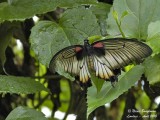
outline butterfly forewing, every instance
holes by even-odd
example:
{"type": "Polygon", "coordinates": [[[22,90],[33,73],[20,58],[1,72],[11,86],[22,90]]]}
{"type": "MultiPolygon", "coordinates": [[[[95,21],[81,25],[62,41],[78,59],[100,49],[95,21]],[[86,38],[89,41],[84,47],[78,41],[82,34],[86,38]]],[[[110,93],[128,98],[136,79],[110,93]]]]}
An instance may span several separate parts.
{"type": "Polygon", "coordinates": [[[105,51],[105,55],[100,57],[103,63],[105,64],[112,70],[123,67],[134,61],[137,62],[138,62],[142,59],[148,56],[152,53],[152,50],[145,44],[136,40],[132,39],[114,38],[115,39],[111,39],[98,41],[92,44],[93,47],[95,47],[97,43],[98,44],[102,43],[105,51]]]}
{"type": "Polygon", "coordinates": [[[80,50],[78,51],[82,50],[83,46],[79,45],[74,45],[76,46],[70,46],[66,48],[63,49],[56,54],[52,59],[50,63],[50,67],[49,67],[52,72],[55,72],[57,68],[58,70],[59,66],[61,70],[62,69],[71,74],[77,74],[75,75],[79,74],[79,72],[80,68],[79,70],[81,63],[81,61],[78,61],[76,55],[77,51],[75,50],[80,50]]]}
{"type": "Polygon", "coordinates": [[[83,51],[83,46],[79,45],[73,45],[75,46],[71,46],[63,49],[56,54],[52,59],[50,63],[50,70],[53,71],[57,71],[59,68],[64,70],[64,71],[69,73],[73,76],[79,75],[80,77],[80,81],[84,83],[88,81],[90,77],[90,74],[88,70],[88,66],[87,64],[88,58],[87,56],[83,58],[82,54],[81,54],[83,51]],[[82,58],[84,59],[81,59],[82,58]]]}
{"type": "Polygon", "coordinates": [[[106,65],[102,58],[95,55],[93,55],[94,70],[96,71],[96,76],[97,76],[103,79],[109,79],[110,77],[114,75],[110,68],[107,66],[107,63],[106,65]]]}

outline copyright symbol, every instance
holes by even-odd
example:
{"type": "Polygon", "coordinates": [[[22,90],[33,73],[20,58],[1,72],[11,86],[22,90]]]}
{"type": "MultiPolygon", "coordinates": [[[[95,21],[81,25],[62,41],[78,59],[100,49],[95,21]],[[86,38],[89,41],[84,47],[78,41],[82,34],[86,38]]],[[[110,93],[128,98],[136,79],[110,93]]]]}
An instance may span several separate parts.
{"type": "Polygon", "coordinates": [[[131,109],[128,109],[128,113],[131,113],[131,109]]]}

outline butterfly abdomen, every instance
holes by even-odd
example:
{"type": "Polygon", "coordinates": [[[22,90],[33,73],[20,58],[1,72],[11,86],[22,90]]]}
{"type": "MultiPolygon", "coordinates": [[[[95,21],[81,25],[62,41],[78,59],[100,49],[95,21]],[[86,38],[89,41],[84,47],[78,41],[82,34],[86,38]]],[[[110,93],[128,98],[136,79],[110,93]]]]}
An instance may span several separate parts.
{"type": "Polygon", "coordinates": [[[88,56],[88,61],[87,62],[89,70],[94,70],[94,68],[93,57],[92,56],[88,56]]]}

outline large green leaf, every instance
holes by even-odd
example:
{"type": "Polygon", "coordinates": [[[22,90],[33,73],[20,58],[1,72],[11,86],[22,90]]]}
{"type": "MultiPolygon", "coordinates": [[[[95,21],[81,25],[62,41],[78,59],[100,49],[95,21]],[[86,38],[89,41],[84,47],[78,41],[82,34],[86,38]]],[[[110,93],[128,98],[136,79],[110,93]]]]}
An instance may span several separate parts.
{"type": "Polygon", "coordinates": [[[90,8],[94,14],[95,14],[97,18],[102,19],[100,18],[106,19],[106,17],[107,17],[109,12],[110,12],[111,5],[106,3],[99,2],[99,3],[92,6],[90,8]]]}
{"type": "Polygon", "coordinates": [[[160,28],[159,30],[160,26],[160,21],[155,21],[157,22],[151,22],[148,27],[148,35],[147,42],[152,48],[154,54],[156,54],[160,53],[160,46],[159,48],[160,44],[160,28]]]}
{"type": "Polygon", "coordinates": [[[47,120],[47,118],[45,118],[43,113],[39,112],[34,109],[29,108],[20,106],[20,107],[15,108],[12,112],[11,110],[11,113],[7,116],[6,120],[47,120]]]}
{"type": "Polygon", "coordinates": [[[90,9],[86,9],[83,7],[78,7],[80,8],[75,8],[67,10],[63,15],[60,20],[59,23],[60,25],[63,29],[66,34],[67,38],[69,39],[72,44],[82,44],[84,39],[85,39],[90,36],[97,35],[101,35],[100,30],[100,28],[97,22],[96,16],[94,15],[90,9]]]}
{"type": "Polygon", "coordinates": [[[0,3],[0,21],[8,20],[12,21],[13,20],[23,20],[27,18],[30,18],[36,14],[42,14],[51,11],[55,10],[58,6],[61,7],[70,7],[79,5],[84,4],[92,4],[96,3],[96,0],[66,0],[68,1],[60,0],[10,0],[10,2],[4,2],[0,3]]]}
{"type": "Polygon", "coordinates": [[[101,30],[101,34],[104,36],[108,35],[107,34],[107,32],[106,27],[107,29],[106,17],[107,17],[109,12],[110,12],[111,5],[109,4],[99,2],[99,3],[90,7],[90,8],[92,11],[96,16],[98,20],[98,22],[100,26],[101,30]]]}
{"type": "Polygon", "coordinates": [[[92,71],[90,72],[91,76],[91,79],[94,84],[93,84],[95,88],[96,86],[97,92],[101,92],[100,91],[105,81],[104,79],[98,78],[94,73],[96,72],[92,71]]]}
{"type": "Polygon", "coordinates": [[[144,67],[142,65],[138,65],[134,67],[129,71],[125,73],[120,76],[119,77],[119,81],[116,85],[115,87],[112,87],[110,82],[105,82],[100,92],[97,93],[97,90],[95,86],[93,86],[89,88],[88,87],[87,98],[88,107],[87,112],[87,116],[94,110],[98,107],[107,103],[109,103],[111,102],[122,94],[130,88],[132,87],[130,86],[134,86],[135,82],[140,79],[140,78],[144,71],[144,67]]]}
{"type": "Polygon", "coordinates": [[[71,45],[83,43],[83,40],[88,37],[93,35],[100,34],[100,30],[95,16],[90,10],[86,9],[79,7],[81,8],[75,8],[68,10],[65,12],[60,20],[60,24],[58,24],[54,22],[46,21],[42,21],[35,25],[35,27],[33,27],[31,34],[31,46],[34,51],[38,56],[39,59],[41,63],[47,66],[48,66],[49,63],[52,57],[59,51],[65,47],[71,45]]]}
{"type": "Polygon", "coordinates": [[[38,57],[39,61],[43,64],[48,66],[49,63],[54,54],[63,48],[69,46],[70,44],[70,42],[67,37],[65,33],[61,27],[57,24],[55,22],[47,21],[41,21],[33,27],[31,33],[30,39],[31,45],[31,47],[34,51],[38,57]]]}
{"type": "Polygon", "coordinates": [[[43,90],[48,92],[49,90],[46,88],[41,84],[37,81],[34,80],[34,79],[27,77],[20,77],[10,76],[0,75],[0,92],[9,93],[13,93],[22,94],[20,93],[29,94],[39,92],[43,90]]]}
{"type": "Polygon", "coordinates": [[[160,82],[160,54],[157,55],[153,56],[155,57],[151,57],[145,60],[143,64],[145,67],[145,75],[147,78],[147,80],[151,83],[149,84],[153,84],[157,82],[160,82]]]}
{"type": "MultiPolygon", "coordinates": [[[[142,39],[146,39],[147,38],[147,34],[148,26],[150,22],[155,21],[160,19],[160,13],[159,15],[160,7],[160,1],[158,0],[114,0],[113,6],[114,10],[118,13],[119,22],[120,20],[122,15],[126,10],[128,13],[122,20],[121,27],[125,35],[131,37],[142,39]]],[[[111,11],[107,20],[108,24],[108,28],[107,30],[109,34],[114,35],[119,35],[120,33],[116,23],[112,15],[112,11],[111,11]]]]}

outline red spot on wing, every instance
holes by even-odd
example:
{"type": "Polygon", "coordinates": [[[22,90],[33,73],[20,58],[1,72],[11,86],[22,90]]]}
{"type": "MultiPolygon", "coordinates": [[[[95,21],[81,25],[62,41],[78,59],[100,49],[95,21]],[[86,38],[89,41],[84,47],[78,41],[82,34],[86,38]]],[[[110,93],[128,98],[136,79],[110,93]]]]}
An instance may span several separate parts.
{"type": "Polygon", "coordinates": [[[77,53],[81,51],[83,49],[80,47],[75,47],[75,52],[77,53]]]}
{"type": "Polygon", "coordinates": [[[104,46],[105,45],[101,42],[99,42],[95,44],[92,46],[98,48],[103,48],[104,46]]]}

